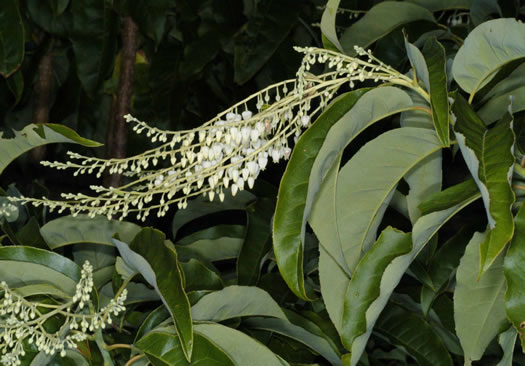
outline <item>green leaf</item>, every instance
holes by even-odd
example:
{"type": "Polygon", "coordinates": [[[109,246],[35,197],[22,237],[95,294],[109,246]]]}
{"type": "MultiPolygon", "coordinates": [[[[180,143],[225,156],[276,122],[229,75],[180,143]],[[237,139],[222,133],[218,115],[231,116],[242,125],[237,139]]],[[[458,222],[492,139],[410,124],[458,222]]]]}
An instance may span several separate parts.
{"type": "Polygon", "coordinates": [[[164,330],[156,330],[147,334],[135,343],[136,347],[146,354],[148,358],[153,365],[175,365],[179,366],[194,365],[228,366],[234,364],[231,359],[214,344],[198,334],[195,335],[195,344],[191,363],[185,359],[183,351],[178,338],[175,332],[170,332],[164,330]],[[158,363],[153,360],[161,360],[163,363],[158,363]]]}
{"type": "Polygon", "coordinates": [[[15,98],[15,100],[13,104],[13,107],[17,105],[20,101],[22,97],[24,89],[24,77],[21,69],[19,69],[19,70],[13,73],[7,80],[7,84],[9,88],[13,94],[15,98]]]}
{"type": "MultiPolygon", "coordinates": [[[[274,253],[282,275],[290,288],[296,295],[304,299],[308,299],[304,285],[303,272],[303,259],[304,241],[306,221],[311,211],[313,201],[327,169],[334,161],[331,152],[341,153],[345,145],[356,135],[375,119],[366,119],[352,123],[352,116],[358,115],[350,112],[358,100],[369,90],[361,89],[344,95],[338,98],[319,116],[315,122],[299,139],[293,151],[280,185],[273,226],[274,253]],[[338,121],[347,126],[346,139],[340,138],[337,142],[339,146],[335,146],[334,136],[326,141],[326,137],[333,136],[329,132],[338,121]],[[323,147],[325,140],[329,145],[330,151],[323,147]],[[361,127],[355,125],[360,122],[361,127]]],[[[394,100],[394,105],[402,104],[404,94],[397,93],[402,102],[394,100]]],[[[378,95],[362,107],[363,109],[380,97],[378,95]]]]}
{"type": "Polygon", "coordinates": [[[87,259],[93,267],[95,271],[96,270],[115,264],[116,258],[116,251],[114,247],[105,246],[92,244],[88,243],[84,243],[81,245],[75,245],[73,248],[73,256],[74,260],[77,264],[82,265],[87,259]]]}
{"type": "Polygon", "coordinates": [[[155,47],[158,47],[164,35],[166,26],[166,21],[171,7],[175,5],[175,1],[171,0],[132,0],[128,2],[128,7],[134,21],[136,22],[141,33],[152,39],[155,43],[155,47]]]}
{"type": "Polygon", "coordinates": [[[19,68],[22,63],[24,56],[24,47],[25,33],[24,28],[20,14],[17,0],[5,0],[0,8],[0,73],[4,78],[8,78],[12,74],[19,68]]]}
{"type": "Polygon", "coordinates": [[[450,187],[440,192],[432,194],[418,206],[424,216],[432,212],[444,210],[458,204],[471,197],[481,198],[481,194],[478,189],[474,179],[471,178],[463,182],[450,187]]]}
{"type": "Polygon", "coordinates": [[[216,291],[202,297],[191,309],[192,318],[196,321],[210,321],[219,322],[228,319],[245,316],[266,316],[287,319],[285,315],[278,305],[267,292],[257,287],[241,286],[228,286],[222,290],[216,291]]]}
{"type": "Polygon", "coordinates": [[[342,365],[340,355],[336,353],[325,338],[314,334],[299,326],[293,324],[286,320],[273,318],[274,319],[254,317],[249,319],[244,323],[248,328],[268,331],[283,335],[302,343],[321,355],[333,365],[342,365]]]}
{"type": "Polygon", "coordinates": [[[33,22],[48,33],[60,36],[65,38],[69,36],[69,32],[71,28],[71,17],[70,12],[65,12],[64,3],[68,2],[70,1],[56,0],[51,0],[49,1],[29,1],[25,2],[27,11],[32,23],[33,22]]]}
{"type": "Polygon", "coordinates": [[[207,267],[195,258],[191,258],[188,262],[182,262],[180,263],[185,275],[185,291],[187,292],[199,290],[221,290],[224,286],[222,280],[218,274],[207,267]]]}
{"type": "Polygon", "coordinates": [[[441,144],[434,131],[419,128],[405,127],[386,132],[368,143],[359,150],[341,170],[339,174],[336,196],[336,215],[334,219],[338,224],[340,240],[347,265],[352,270],[357,264],[362,254],[366,252],[375,240],[377,230],[383,214],[398,183],[409,171],[429,156],[441,149],[441,144]],[[355,173],[367,171],[366,175],[355,173]],[[388,155],[388,159],[383,158],[388,155]]]}
{"type": "Polygon", "coordinates": [[[74,0],[71,5],[72,22],[71,39],[73,51],[75,55],[77,73],[83,88],[89,96],[93,97],[100,92],[102,84],[106,78],[112,71],[116,54],[116,47],[118,24],[116,15],[112,10],[109,3],[104,0],[74,0]]]}
{"type": "Polygon", "coordinates": [[[9,246],[7,247],[0,247],[0,279],[13,288],[31,285],[46,284],[50,285],[67,294],[73,296],[75,292],[76,286],[80,278],[80,267],[66,257],[60,255],[46,250],[22,246],[9,246]]]}
{"type": "Polygon", "coordinates": [[[504,273],[507,285],[507,290],[505,294],[505,308],[507,316],[515,328],[520,334],[522,348],[525,349],[525,345],[524,330],[522,325],[525,320],[525,298],[523,295],[523,290],[525,287],[525,269],[524,265],[525,261],[525,205],[522,205],[518,213],[515,218],[515,232],[511,243],[504,260],[504,273]]]}
{"type": "Polygon", "coordinates": [[[223,325],[210,323],[211,324],[195,324],[195,333],[204,337],[219,348],[233,360],[234,365],[241,366],[261,365],[268,366],[279,366],[288,365],[288,363],[281,359],[267,348],[267,347],[241,332],[223,325]]]}
{"type": "Polygon", "coordinates": [[[258,281],[263,259],[271,248],[272,244],[271,240],[272,232],[271,220],[274,214],[275,204],[275,199],[261,197],[255,203],[247,208],[248,218],[248,223],[244,242],[238,256],[237,263],[238,285],[255,285],[258,281]]]}
{"type": "Polygon", "coordinates": [[[369,307],[380,295],[380,282],[386,268],[394,259],[411,251],[412,247],[411,236],[395,229],[391,227],[387,227],[381,234],[376,242],[360,261],[355,270],[344,295],[344,300],[341,333],[343,343],[348,350],[352,350],[352,345],[356,338],[366,332],[367,326],[367,321],[366,312],[369,307]]]}
{"type": "Polygon", "coordinates": [[[475,233],[468,245],[456,273],[456,287],[454,293],[454,316],[456,327],[456,332],[464,352],[465,360],[465,365],[470,365],[472,361],[480,360],[487,346],[498,333],[501,328],[506,322],[506,317],[504,305],[505,281],[503,270],[503,255],[498,256],[491,267],[487,270],[481,279],[478,278],[478,266],[480,259],[479,246],[482,242],[486,234],[482,233],[475,233]]]}
{"type": "Polygon", "coordinates": [[[469,102],[473,100],[475,94],[484,86],[491,81],[501,67],[514,60],[525,57],[525,39],[521,36],[525,31],[525,25],[517,20],[508,18],[488,21],[483,23],[470,32],[455,57],[452,68],[453,77],[462,89],[470,94],[469,102]]]}
{"type": "Polygon", "coordinates": [[[277,2],[272,1],[259,4],[257,14],[248,21],[235,36],[234,57],[234,79],[236,83],[242,85],[252,78],[266,63],[278,48],[281,43],[285,40],[297,21],[298,15],[300,8],[294,0],[282,0],[277,2]]]}
{"type": "Polygon", "coordinates": [[[449,109],[447,85],[446,58],[445,50],[441,44],[434,38],[430,38],[425,43],[422,52],[428,67],[429,79],[429,89],[434,127],[443,145],[447,147],[450,145],[449,128],[449,109]]]}
{"type": "Polygon", "coordinates": [[[137,234],[129,246],[121,241],[113,239],[114,243],[127,265],[143,275],[145,279],[158,293],[163,303],[168,309],[176,327],[186,359],[191,360],[193,341],[193,334],[189,300],[184,290],[183,277],[178,263],[177,254],[174,249],[165,245],[165,237],[162,232],[150,228],[146,228],[137,234]]]}
{"type": "MultiPolygon", "coordinates": [[[[476,196],[466,198],[463,202],[444,210],[433,212],[418,219],[413,228],[412,237],[413,246],[411,251],[394,259],[385,269],[379,283],[368,282],[369,288],[380,287],[379,297],[366,309],[366,332],[358,336],[354,341],[352,345],[349,363],[352,366],[356,366],[364,351],[365,347],[374,327],[376,321],[383,309],[386,305],[390,296],[411,264],[427,243],[447,221],[463,208],[473,202],[476,198],[476,196]]],[[[353,334],[343,334],[348,338],[353,338],[353,334]]]]}
{"type": "Polygon", "coordinates": [[[428,323],[425,319],[412,312],[405,309],[399,305],[389,304],[384,309],[376,324],[376,329],[382,334],[386,335],[389,340],[393,343],[403,347],[417,360],[419,365],[424,366],[430,366],[437,365],[446,366],[453,365],[452,360],[448,351],[440,338],[434,330],[432,325],[428,323]]]}
{"type": "Polygon", "coordinates": [[[334,46],[341,52],[343,52],[343,49],[339,41],[336,30],[336,21],[337,11],[339,7],[340,0],[328,0],[326,4],[322,15],[321,22],[321,31],[323,36],[334,46]]]}
{"type": "Polygon", "coordinates": [[[470,11],[470,16],[474,25],[477,26],[487,20],[491,14],[495,14],[499,17],[503,17],[502,16],[501,10],[497,0],[473,0],[472,5],[470,11]]]}
{"type": "Polygon", "coordinates": [[[452,9],[470,9],[473,0],[405,0],[405,1],[416,4],[420,6],[424,7],[433,12],[452,9]]]}
{"type": "Polygon", "coordinates": [[[515,199],[510,180],[512,176],[514,161],[513,151],[515,138],[512,126],[512,117],[509,113],[493,128],[488,130],[466,101],[460,94],[456,94],[453,109],[457,122],[453,128],[464,159],[481,193],[489,224],[489,231],[481,246],[481,262],[480,274],[487,270],[513,236],[514,226],[511,207],[515,199]]]}
{"type": "Polygon", "coordinates": [[[355,55],[354,45],[366,48],[376,41],[400,26],[411,22],[424,20],[435,23],[435,19],[432,13],[423,7],[407,2],[385,1],[374,6],[360,19],[345,30],[340,39],[340,42],[346,54],[355,55]]]}
{"type": "Polygon", "coordinates": [[[90,243],[110,246],[114,246],[112,240],[116,235],[124,242],[130,242],[141,229],[138,225],[128,222],[116,220],[109,220],[104,216],[98,216],[91,218],[87,215],[79,215],[75,217],[71,216],[64,216],[48,222],[41,229],[41,233],[49,246],[52,250],[69,245],[83,243],[90,243]]]}
{"type": "Polygon", "coordinates": [[[25,246],[29,246],[42,249],[48,249],[48,245],[41,234],[39,225],[37,219],[32,215],[29,220],[16,234],[16,239],[20,242],[25,246]]]}
{"type": "Polygon", "coordinates": [[[96,142],[81,137],[74,131],[65,126],[54,124],[44,124],[38,125],[34,124],[30,124],[20,131],[14,131],[15,138],[3,138],[0,131],[0,173],[16,158],[26,152],[36,147],[52,143],[74,143],[89,147],[97,147],[102,145],[96,142]]]}
{"type": "Polygon", "coordinates": [[[513,355],[517,337],[518,333],[516,329],[511,327],[504,332],[500,333],[498,337],[498,342],[503,350],[504,354],[502,358],[496,366],[512,366],[513,362],[513,355]]]}
{"type": "Polygon", "coordinates": [[[135,335],[135,343],[151,331],[159,326],[163,322],[169,318],[170,318],[170,313],[164,305],[161,305],[149,313],[145,320],[141,324],[135,335]]]}
{"type": "Polygon", "coordinates": [[[510,104],[513,113],[516,113],[525,110],[525,87],[520,87],[503,94],[493,97],[477,111],[480,118],[488,125],[499,119],[501,119],[508,110],[510,104]]]}

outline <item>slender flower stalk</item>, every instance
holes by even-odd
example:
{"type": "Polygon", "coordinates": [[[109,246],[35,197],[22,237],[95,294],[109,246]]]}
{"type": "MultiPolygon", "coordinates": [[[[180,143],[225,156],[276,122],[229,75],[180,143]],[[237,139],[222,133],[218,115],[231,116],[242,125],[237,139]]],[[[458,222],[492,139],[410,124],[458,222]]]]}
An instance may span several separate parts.
{"type": "Polygon", "coordinates": [[[94,306],[90,300],[93,287],[93,268],[87,260],[82,267],[81,278],[76,287],[75,295],[69,301],[56,305],[40,303],[28,300],[18,293],[16,289],[12,289],[4,282],[0,282],[0,364],[7,366],[13,366],[22,364],[20,358],[26,354],[24,344],[35,345],[38,351],[53,355],[57,353],[64,358],[67,349],[75,349],[78,342],[85,341],[96,329],[103,329],[112,323],[112,316],[117,316],[125,310],[124,303],[127,296],[127,290],[123,289],[104,307],[97,312],[93,311],[94,306]],[[65,321],[57,333],[50,333],[44,328],[44,323],[51,318],[58,316],[62,317],[65,321]],[[42,312],[43,308],[52,309],[47,312],[42,312]]]}
{"type": "Polygon", "coordinates": [[[122,219],[131,214],[135,214],[137,219],[145,221],[152,210],[156,210],[158,218],[164,216],[170,205],[176,204],[181,210],[187,206],[189,198],[203,194],[213,201],[216,196],[222,201],[228,189],[233,195],[247,187],[252,188],[257,177],[270,160],[275,163],[290,158],[292,136],[295,142],[304,129],[309,127],[314,119],[326,106],[344,84],[354,88],[357,83],[367,80],[412,88],[428,99],[428,95],[411,79],[378,60],[369,51],[356,47],[358,57],[350,57],[328,50],[308,47],[295,49],[305,55],[295,78],[272,85],[229,108],[198,128],[181,131],[166,131],[151,126],[129,115],[125,117],[137,134],[143,134],[159,146],[137,155],[121,159],[101,159],[68,152],[70,162],[42,162],[43,165],[59,169],[72,169],[74,177],[80,174],[95,174],[100,178],[104,172],[124,174],[128,182],[119,187],[90,186],[93,195],[78,193],[62,193],[63,201],[22,197],[9,199],[16,201],[29,202],[36,206],[44,205],[62,212],[68,209],[73,216],[87,212],[90,216],[101,215],[122,219]],[[314,64],[323,64],[328,71],[320,75],[309,73],[314,64]]]}

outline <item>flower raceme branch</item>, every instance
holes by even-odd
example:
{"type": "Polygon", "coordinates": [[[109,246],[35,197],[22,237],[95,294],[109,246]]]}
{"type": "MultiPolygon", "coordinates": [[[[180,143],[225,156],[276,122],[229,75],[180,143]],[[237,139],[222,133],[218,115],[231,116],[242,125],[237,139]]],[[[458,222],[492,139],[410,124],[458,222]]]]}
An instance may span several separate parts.
{"type": "Polygon", "coordinates": [[[0,364],[7,366],[14,366],[22,364],[20,358],[25,355],[24,345],[35,345],[38,351],[51,355],[58,353],[64,357],[68,348],[75,349],[77,343],[85,340],[98,329],[103,329],[112,323],[112,316],[117,316],[125,310],[124,303],[127,296],[127,290],[123,289],[117,293],[115,298],[110,300],[109,304],[102,308],[97,313],[92,310],[94,306],[90,301],[91,293],[93,289],[93,268],[87,260],[81,269],[81,279],[77,285],[75,294],[71,300],[58,305],[46,304],[27,300],[14,289],[10,289],[6,282],[0,282],[0,364]],[[43,324],[53,316],[61,316],[65,320],[59,331],[55,333],[48,333],[43,324]],[[43,313],[43,308],[52,310],[43,313]]]}
{"type": "Polygon", "coordinates": [[[166,131],[151,126],[129,115],[125,117],[127,122],[133,124],[133,129],[138,135],[143,133],[153,142],[161,145],[141,154],[121,159],[101,159],[68,152],[69,162],[42,162],[43,165],[59,169],[72,169],[74,177],[80,174],[95,174],[100,178],[103,172],[124,174],[129,182],[119,187],[90,186],[94,196],[78,193],[62,193],[63,201],[22,197],[9,199],[38,206],[43,205],[60,211],[70,210],[71,214],[87,213],[91,216],[100,215],[122,219],[131,214],[136,214],[137,219],[144,221],[152,210],[156,210],[158,218],[164,216],[172,203],[183,209],[188,205],[188,198],[202,194],[212,200],[217,196],[222,202],[226,190],[230,189],[233,196],[247,186],[251,188],[260,172],[265,169],[270,160],[276,163],[291,156],[290,140],[292,135],[296,141],[304,129],[309,127],[313,118],[326,107],[340,87],[346,84],[353,88],[357,82],[369,80],[412,88],[421,93],[425,93],[416,82],[375,58],[370,52],[356,46],[358,57],[351,57],[327,50],[309,47],[295,49],[305,55],[295,79],[287,80],[270,86],[229,108],[198,128],[182,131],[166,131]],[[310,73],[310,68],[315,64],[323,64],[328,71],[317,76],[310,73]]]}

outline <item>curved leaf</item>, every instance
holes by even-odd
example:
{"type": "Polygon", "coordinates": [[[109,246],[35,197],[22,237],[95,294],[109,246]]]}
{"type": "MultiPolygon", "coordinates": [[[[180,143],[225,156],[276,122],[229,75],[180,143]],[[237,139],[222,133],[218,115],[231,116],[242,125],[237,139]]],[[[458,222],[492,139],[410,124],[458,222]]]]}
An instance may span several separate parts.
{"type": "Polygon", "coordinates": [[[416,4],[420,6],[424,7],[433,12],[444,10],[455,9],[470,9],[473,0],[405,0],[405,1],[416,4]]]}
{"type": "Polygon", "coordinates": [[[521,36],[525,31],[525,24],[521,23],[514,19],[509,18],[505,19],[498,19],[485,22],[474,29],[466,38],[463,45],[459,50],[453,62],[452,71],[455,80],[461,88],[470,94],[469,102],[481,88],[491,81],[501,67],[514,60],[525,57],[525,39],[521,36]]]}
{"type": "Polygon", "coordinates": [[[299,326],[293,324],[286,320],[274,318],[250,318],[244,324],[251,329],[265,330],[286,336],[304,344],[322,356],[333,365],[342,365],[340,356],[335,352],[326,339],[314,334],[299,326]]]}
{"type": "Polygon", "coordinates": [[[362,147],[341,170],[339,174],[336,196],[336,221],[346,263],[351,270],[356,266],[362,254],[366,252],[374,241],[379,223],[398,182],[413,168],[430,155],[441,149],[441,144],[434,131],[419,128],[406,127],[387,131],[362,147]],[[356,174],[356,172],[367,172],[364,174],[356,174]]]}
{"type": "Polygon", "coordinates": [[[5,247],[0,247],[0,277],[1,281],[5,281],[10,287],[21,287],[31,285],[46,284],[55,287],[71,296],[75,293],[76,286],[80,278],[80,267],[66,257],[46,250],[22,246],[9,246],[5,247]]]}
{"type": "Polygon", "coordinates": [[[507,285],[507,290],[505,294],[505,309],[508,318],[519,333],[522,344],[522,348],[525,349],[525,343],[524,330],[522,326],[525,321],[525,298],[523,295],[523,290],[525,286],[525,205],[522,205],[518,213],[515,218],[515,233],[509,248],[505,256],[504,263],[504,273],[507,285]]]}
{"type": "Polygon", "coordinates": [[[518,333],[515,328],[511,327],[509,329],[499,334],[498,341],[504,353],[502,358],[496,366],[512,366],[513,362],[513,355],[515,347],[517,337],[518,333]]]}
{"type": "Polygon", "coordinates": [[[201,335],[214,344],[232,359],[235,366],[257,366],[261,365],[268,366],[283,366],[288,364],[272,352],[265,346],[247,335],[234,329],[218,324],[211,323],[209,324],[195,324],[195,333],[201,335]]]}
{"type": "Polygon", "coordinates": [[[371,304],[380,296],[380,287],[375,285],[380,283],[386,268],[394,259],[411,251],[412,245],[410,234],[404,233],[388,226],[381,234],[376,242],[361,260],[357,266],[344,295],[344,301],[341,334],[343,343],[348,350],[352,350],[352,345],[356,338],[366,332],[367,326],[367,320],[366,313],[371,304]]]}
{"type": "Polygon", "coordinates": [[[222,280],[218,274],[211,269],[207,267],[197,259],[193,258],[186,262],[182,262],[180,263],[185,275],[185,288],[186,292],[201,290],[221,290],[224,286],[222,280]]]}
{"type": "MultiPolygon", "coordinates": [[[[390,296],[411,264],[419,253],[429,241],[447,221],[463,208],[478,198],[475,194],[460,203],[445,210],[433,212],[418,219],[413,228],[412,237],[413,246],[411,251],[394,259],[385,269],[379,282],[368,282],[368,286],[372,288],[376,286],[380,288],[379,296],[366,310],[366,319],[367,324],[366,332],[358,336],[354,341],[351,348],[350,361],[350,366],[355,366],[361,357],[378,317],[387,303],[390,296]]],[[[353,338],[353,334],[344,334],[344,337],[353,338]]]]}
{"type": "Polygon", "coordinates": [[[210,321],[219,322],[228,319],[245,316],[266,316],[287,319],[285,315],[279,306],[267,292],[257,287],[241,286],[228,286],[222,290],[216,291],[202,297],[191,309],[192,318],[197,321],[210,321]]]}
{"type": "Polygon", "coordinates": [[[92,243],[113,246],[112,239],[117,233],[120,240],[126,242],[130,242],[141,229],[141,227],[133,223],[116,220],[109,220],[104,216],[98,216],[91,218],[87,215],[79,215],[75,217],[71,216],[64,216],[48,222],[40,230],[42,235],[49,247],[53,250],[68,245],[82,243],[92,243]]]}
{"type": "MultiPolygon", "coordinates": [[[[273,225],[273,233],[274,251],[279,268],[283,277],[292,291],[301,298],[308,299],[304,285],[303,272],[303,256],[305,229],[306,221],[310,213],[312,202],[322,180],[327,165],[332,163],[327,159],[334,158],[321,151],[330,129],[338,121],[350,125],[350,112],[358,100],[369,90],[361,89],[344,95],[338,98],[318,117],[316,121],[299,139],[293,151],[280,185],[273,225]],[[327,164],[314,164],[320,159],[325,159],[327,164]]],[[[343,141],[341,148],[348,142],[343,141]]]]}
{"type": "Polygon", "coordinates": [[[525,87],[522,86],[500,95],[493,97],[477,111],[480,118],[488,125],[502,118],[507,111],[510,104],[513,113],[516,113],[525,110],[525,87]]]}
{"type": "MultiPolygon", "coordinates": [[[[229,366],[235,365],[231,359],[215,345],[205,338],[197,334],[195,336],[195,343],[191,363],[185,359],[183,351],[178,338],[175,332],[169,332],[164,329],[152,331],[133,344],[139,349],[146,354],[150,361],[156,360],[160,360],[167,365],[175,365],[179,366],[194,365],[229,366]]],[[[155,361],[153,365],[159,365],[155,361]]]]}
{"type": "Polygon", "coordinates": [[[0,8],[0,75],[7,78],[19,68],[22,63],[24,56],[24,40],[25,42],[24,27],[20,14],[17,0],[5,0],[0,8]]]}
{"type": "Polygon", "coordinates": [[[159,295],[163,303],[168,309],[176,327],[186,359],[191,360],[193,341],[193,334],[189,300],[184,290],[183,277],[179,265],[176,251],[171,247],[165,246],[165,237],[162,232],[150,228],[146,228],[137,234],[129,246],[121,241],[112,239],[125,263],[132,269],[140,273],[159,295]]]}
{"type": "Polygon", "coordinates": [[[511,209],[515,196],[511,187],[511,181],[515,159],[513,154],[515,138],[512,126],[512,117],[509,113],[493,128],[488,130],[466,101],[461,95],[456,94],[453,109],[457,122],[453,128],[464,159],[481,193],[489,224],[489,231],[481,246],[481,264],[480,273],[486,271],[513,236],[514,224],[511,209]]]}
{"type": "Polygon", "coordinates": [[[453,366],[451,357],[447,349],[440,338],[434,330],[432,325],[428,323],[425,319],[412,312],[405,309],[398,305],[390,304],[385,307],[382,314],[376,324],[376,328],[380,333],[386,335],[393,343],[403,347],[417,360],[419,365],[424,366],[432,366],[436,365],[445,366],[453,366]]]}
{"type": "Polygon", "coordinates": [[[436,22],[432,13],[423,7],[407,2],[385,1],[374,6],[360,19],[347,29],[345,31],[340,38],[340,42],[345,52],[350,55],[355,55],[354,45],[366,48],[374,42],[397,28],[405,24],[416,21],[425,20],[431,22],[436,22]]]}
{"type": "Polygon", "coordinates": [[[0,131],[0,175],[9,163],[24,153],[36,147],[52,143],[74,143],[89,147],[97,147],[102,145],[96,142],[80,137],[76,132],[65,126],[54,124],[31,124],[18,131],[14,131],[15,138],[2,138],[2,134],[0,131]]]}
{"type": "Polygon", "coordinates": [[[149,313],[145,320],[141,324],[135,335],[135,343],[155,328],[159,326],[162,322],[170,318],[170,314],[168,310],[167,310],[165,306],[161,305],[149,313]]]}
{"type": "Polygon", "coordinates": [[[481,198],[481,194],[478,189],[474,179],[469,179],[464,182],[457,184],[439,192],[429,195],[419,206],[420,209],[423,215],[429,214],[429,213],[446,209],[458,204],[471,197],[481,198]]]}
{"type": "Polygon", "coordinates": [[[336,31],[336,19],[337,13],[339,6],[340,0],[328,0],[326,4],[322,15],[321,22],[321,27],[322,35],[328,39],[339,51],[343,52],[343,49],[339,41],[336,31]]]}
{"type": "Polygon", "coordinates": [[[503,270],[503,255],[498,256],[491,267],[487,270],[481,279],[478,279],[478,265],[480,258],[479,247],[486,234],[482,233],[475,233],[468,245],[458,267],[456,275],[456,287],[454,293],[454,316],[456,327],[456,332],[464,352],[465,365],[470,365],[472,361],[480,360],[487,346],[498,333],[501,328],[506,322],[506,317],[504,305],[505,281],[503,270]]]}

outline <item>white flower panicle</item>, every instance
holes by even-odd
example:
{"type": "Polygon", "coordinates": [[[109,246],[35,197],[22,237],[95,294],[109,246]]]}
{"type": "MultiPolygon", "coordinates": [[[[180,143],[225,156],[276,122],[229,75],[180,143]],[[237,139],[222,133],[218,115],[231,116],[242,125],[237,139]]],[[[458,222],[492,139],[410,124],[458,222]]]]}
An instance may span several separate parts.
{"type": "Polygon", "coordinates": [[[104,328],[113,321],[111,316],[117,316],[125,310],[124,304],[127,294],[125,289],[105,307],[96,312],[87,309],[95,307],[90,303],[90,296],[93,289],[93,269],[87,260],[82,267],[81,278],[76,288],[75,294],[71,300],[58,305],[44,304],[28,300],[9,287],[6,282],[0,282],[0,364],[7,366],[13,366],[22,364],[20,358],[25,355],[24,342],[35,345],[38,351],[51,355],[58,354],[64,358],[67,349],[75,349],[78,342],[84,341],[97,329],[104,328]],[[44,323],[53,316],[61,316],[66,319],[57,334],[48,333],[44,327],[44,323]],[[44,307],[51,310],[47,312],[40,311],[44,307]]]}
{"type": "Polygon", "coordinates": [[[9,198],[14,201],[30,202],[36,206],[45,205],[60,211],[69,210],[74,215],[87,212],[90,216],[101,215],[123,219],[131,213],[136,214],[137,219],[145,221],[152,210],[156,210],[158,218],[164,216],[170,205],[175,204],[180,208],[185,208],[190,197],[202,194],[213,200],[217,196],[222,202],[228,189],[233,195],[242,190],[253,186],[260,172],[266,168],[269,162],[275,163],[289,158],[291,153],[290,140],[293,136],[296,141],[304,129],[310,126],[314,117],[323,110],[341,86],[347,84],[352,87],[358,82],[370,80],[407,85],[413,81],[373,57],[370,51],[356,48],[359,56],[366,56],[366,61],[319,48],[295,48],[305,54],[296,78],[272,85],[233,106],[198,128],[184,131],[168,131],[157,129],[129,115],[125,116],[127,122],[133,124],[133,130],[138,134],[145,134],[151,141],[161,145],[141,154],[123,159],[101,159],[68,152],[71,162],[42,162],[43,165],[61,169],[72,169],[75,176],[81,174],[95,174],[98,178],[105,172],[124,174],[129,182],[119,187],[90,186],[94,195],[63,193],[64,201],[27,198],[9,198]],[[323,64],[332,70],[317,76],[308,72],[315,63],[323,64]]]}

